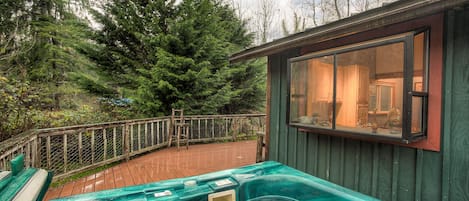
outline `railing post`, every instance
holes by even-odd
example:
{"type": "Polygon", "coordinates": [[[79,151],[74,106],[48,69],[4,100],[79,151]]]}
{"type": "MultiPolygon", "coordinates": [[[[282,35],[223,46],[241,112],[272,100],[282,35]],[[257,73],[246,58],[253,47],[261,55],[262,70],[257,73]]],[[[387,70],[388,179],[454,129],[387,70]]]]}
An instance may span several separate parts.
{"type": "Polygon", "coordinates": [[[230,118],[225,117],[224,120],[225,118],[225,137],[228,137],[228,132],[229,134],[228,129],[228,125],[229,125],[228,121],[230,121],[230,118]]]}
{"type": "Polygon", "coordinates": [[[103,161],[107,160],[107,136],[106,129],[105,127],[102,131],[103,141],[103,161]]]}
{"type": "Polygon", "coordinates": [[[214,122],[215,124],[214,118],[212,118],[212,123],[211,128],[212,126],[211,134],[213,136],[211,136],[213,140],[215,137],[215,129],[214,131],[215,127],[214,122]]]}
{"type": "Polygon", "coordinates": [[[167,137],[168,143],[168,147],[170,147],[172,142],[172,136],[175,131],[174,130],[174,112],[173,110],[172,115],[169,122],[169,126],[167,130],[168,130],[167,136],[168,138],[167,137]]]}
{"type": "Polygon", "coordinates": [[[68,160],[67,155],[68,150],[67,143],[67,134],[64,134],[63,137],[64,154],[63,156],[64,162],[64,173],[68,172],[67,171],[68,160]]]}
{"type": "Polygon", "coordinates": [[[200,139],[200,132],[201,128],[200,121],[200,117],[198,120],[198,139],[200,139]]]}
{"type": "Polygon", "coordinates": [[[29,141],[26,145],[25,150],[24,148],[25,160],[25,166],[27,167],[31,167],[31,141],[29,141]]]}
{"type": "Polygon", "coordinates": [[[38,148],[37,143],[37,135],[36,135],[33,140],[31,146],[31,166],[38,168],[39,168],[37,161],[37,153],[38,151],[37,146],[38,148]]]}
{"type": "Polygon", "coordinates": [[[93,129],[91,132],[91,164],[94,164],[95,158],[95,132],[93,129]]]}
{"type": "Polygon", "coordinates": [[[83,163],[83,154],[82,149],[83,151],[82,138],[83,132],[79,132],[78,137],[78,143],[79,149],[78,147],[79,157],[79,162],[81,166],[83,163]]]}
{"type": "Polygon", "coordinates": [[[141,148],[142,141],[141,138],[141,123],[136,124],[138,125],[137,128],[137,138],[138,144],[137,148],[140,152],[141,148]]]}
{"type": "Polygon", "coordinates": [[[128,127],[129,131],[128,133],[130,138],[129,139],[129,153],[134,151],[134,124],[132,123],[133,124],[129,124],[128,127]]]}
{"type": "Polygon", "coordinates": [[[150,130],[150,137],[151,139],[150,146],[152,146],[156,144],[154,140],[155,136],[154,135],[154,122],[151,122],[150,127],[151,125],[150,130]]]}
{"type": "Polygon", "coordinates": [[[47,163],[47,168],[50,169],[51,167],[51,145],[50,136],[47,136],[46,147],[47,163]]]}
{"type": "Polygon", "coordinates": [[[129,125],[127,122],[124,127],[124,153],[126,156],[126,161],[129,161],[130,151],[130,140],[129,125]]]}
{"type": "Polygon", "coordinates": [[[42,141],[40,137],[38,135],[38,138],[36,140],[36,148],[37,152],[36,153],[36,157],[37,161],[35,162],[37,163],[36,166],[38,168],[40,168],[42,164],[41,165],[42,158],[40,157],[42,157],[41,153],[42,149],[42,141]]]}
{"type": "MultiPolygon", "coordinates": [[[[158,120],[156,123],[156,143],[154,144],[158,144],[160,143],[160,123],[158,120]]],[[[162,124],[164,124],[164,121],[161,121],[162,124]]],[[[164,133],[163,130],[161,133],[164,133]]],[[[165,137],[161,138],[164,139],[164,138],[165,137]]]]}
{"type": "Polygon", "coordinates": [[[262,162],[263,160],[262,155],[263,157],[263,153],[264,141],[265,133],[263,132],[257,132],[257,144],[256,159],[256,163],[258,162],[262,162]]]}
{"type": "Polygon", "coordinates": [[[145,145],[144,143],[144,148],[148,147],[148,122],[145,122],[144,125],[144,134],[145,140],[144,138],[145,145]]]}
{"type": "Polygon", "coordinates": [[[114,127],[113,130],[113,155],[115,159],[117,156],[117,152],[116,137],[116,127],[114,127]]]}

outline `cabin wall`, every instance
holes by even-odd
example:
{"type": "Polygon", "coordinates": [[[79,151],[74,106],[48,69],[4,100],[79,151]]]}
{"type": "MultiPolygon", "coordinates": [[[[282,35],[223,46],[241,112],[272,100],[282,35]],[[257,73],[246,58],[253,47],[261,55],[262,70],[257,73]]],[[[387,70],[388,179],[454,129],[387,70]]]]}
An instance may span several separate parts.
{"type": "Polygon", "coordinates": [[[396,201],[415,200],[469,200],[469,156],[468,152],[469,146],[469,58],[469,29],[467,25],[469,19],[469,8],[449,12],[445,16],[444,64],[443,109],[442,148],[440,152],[434,152],[382,143],[365,141],[301,132],[287,125],[286,115],[288,110],[287,105],[287,59],[301,54],[299,49],[287,51],[279,54],[269,56],[269,83],[270,87],[268,143],[268,159],[278,161],[318,177],[331,181],[335,183],[384,200],[396,201]]]}

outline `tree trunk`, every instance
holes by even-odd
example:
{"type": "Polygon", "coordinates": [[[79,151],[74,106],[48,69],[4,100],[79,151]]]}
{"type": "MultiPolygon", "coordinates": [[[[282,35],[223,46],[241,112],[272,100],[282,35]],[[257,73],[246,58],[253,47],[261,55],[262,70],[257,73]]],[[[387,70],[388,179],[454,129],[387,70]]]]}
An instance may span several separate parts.
{"type": "Polygon", "coordinates": [[[334,0],[334,5],[335,9],[338,19],[342,19],[341,18],[340,10],[339,9],[337,0],[334,0]]]}

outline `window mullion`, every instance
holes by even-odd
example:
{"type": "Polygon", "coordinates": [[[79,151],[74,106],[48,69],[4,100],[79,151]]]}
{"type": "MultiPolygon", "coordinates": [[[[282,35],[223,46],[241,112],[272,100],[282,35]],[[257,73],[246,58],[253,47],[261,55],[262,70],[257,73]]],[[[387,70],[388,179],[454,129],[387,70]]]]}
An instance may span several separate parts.
{"type": "Polygon", "coordinates": [[[332,129],[335,130],[336,128],[336,106],[337,100],[336,101],[337,94],[336,96],[337,88],[337,54],[334,54],[333,59],[333,91],[332,108],[332,129]]]}
{"type": "Polygon", "coordinates": [[[412,90],[414,62],[414,48],[413,46],[414,42],[413,35],[408,35],[405,40],[404,57],[404,83],[403,89],[404,87],[403,106],[402,120],[401,122],[403,137],[403,141],[409,143],[412,139],[411,127],[412,121],[412,90]]]}

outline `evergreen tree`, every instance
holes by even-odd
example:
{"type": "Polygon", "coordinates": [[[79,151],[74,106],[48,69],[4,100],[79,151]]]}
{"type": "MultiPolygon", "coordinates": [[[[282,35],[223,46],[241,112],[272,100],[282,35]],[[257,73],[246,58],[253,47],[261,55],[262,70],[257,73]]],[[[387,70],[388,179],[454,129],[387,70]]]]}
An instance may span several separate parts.
{"type": "Polygon", "coordinates": [[[246,32],[243,22],[236,18],[233,11],[227,6],[215,1],[205,0],[187,0],[177,6],[177,18],[170,21],[169,33],[161,34],[156,37],[156,53],[157,62],[149,71],[141,71],[137,102],[144,113],[155,115],[171,112],[171,108],[184,108],[190,113],[201,114],[234,113],[258,109],[259,103],[263,104],[264,91],[260,91],[259,83],[263,83],[265,76],[262,71],[264,67],[258,63],[249,63],[230,65],[227,58],[231,52],[251,43],[251,37],[246,32]]]}
{"type": "Polygon", "coordinates": [[[259,62],[247,62],[234,65],[229,64],[228,59],[230,54],[251,44],[252,36],[247,33],[244,22],[236,18],[233,10],[226,5],[214,0],[186,0],[177,5],[172,1],[157,0],[157,1],[116,0],[106,5],[106,11],[112,15],[96,14],[98,21],[102,24],[102,28],[97,34],[97,40],[101,47],[100,52],[96,55],[95,60],[114,83],[129,90],[136,89],[133,93],[134,105],[138,111],[149,116],[156,116],[169,113],[172,108],[184,108],[188,113],[199,114],[234,113],[259,110],[264,105],[265,83],[265,63],[259,62]]]}
{"type": "Polygon", "coordinates": [[[19,78],[21,80],[29,80],[32,84],[42,89],[41,100],[47,107],[54,108],[60,108],[60,98],[63,94],[60,87],[71,80],[70,74],[73,73],[81,74],[90,72],[95,65],[82,53],[94,48],[89,38],[91,32],[87,24],[70,12],[72,6],[85,5],[76,3],[82,3],[72,0],[46,0],[20,1],[8,0],[4,3],[9,10],[3,10],[1,13],[2,26],[7,26],[7,31],[2,33],[2,37],[1,43],[4,47],[0,54],[0,63],[1,69],[7,76],[19,78]]]}

